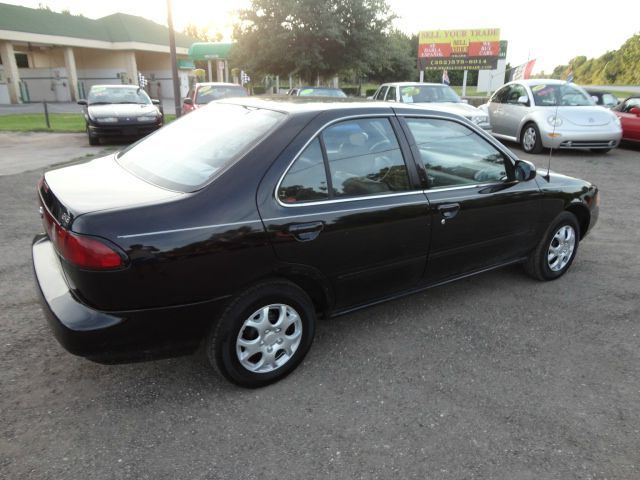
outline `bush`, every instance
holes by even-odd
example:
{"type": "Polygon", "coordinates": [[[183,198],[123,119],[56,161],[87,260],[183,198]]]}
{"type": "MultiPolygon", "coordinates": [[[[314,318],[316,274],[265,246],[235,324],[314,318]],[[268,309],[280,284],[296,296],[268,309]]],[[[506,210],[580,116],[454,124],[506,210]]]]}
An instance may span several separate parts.
{"type": "Polygon", "coordinates": [[[373,88],[375,89],[367,89],[366,92],[366,97],[369,97],[374,95],[377,90],[377,88],[373,88]]]}
{"type": "Polygon", "coordinates": [[[349,96],[357,96],[358,94],[358,87],[342,87],[341,89],[349,96]]]}
{"type": "Polygon", "coordinates": [[[258,95],[265,94],[266,90],[265,87],[261,86],[254,86],[252,89],[254,95],[258,95]]]}

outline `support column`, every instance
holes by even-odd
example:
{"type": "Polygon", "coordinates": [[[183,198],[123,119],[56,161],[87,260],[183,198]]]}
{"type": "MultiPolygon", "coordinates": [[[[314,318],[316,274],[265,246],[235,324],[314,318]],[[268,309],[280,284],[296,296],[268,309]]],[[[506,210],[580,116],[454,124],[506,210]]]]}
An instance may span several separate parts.
{"type": "Polygon", "coordinates": [[[78,79],[76,66],[74,52],[72,47],[64,47],[64,59],[68,77],[69,89],[71,100],[75,102],[79,99],[78,90],[78,79]]]}
{"type": "Polygon", "coordinates": [[[219,82],[224,82],[224,62],[220,60],[216,60],[216,81],[219,82]]]}
{"type": "Polygon", "coordinates": [[[7,80],[10,101],[13,105],[19,103],[20,95],[19,83],[20,79],[14,51],[12,43],[8,41],[0,41],[0,56],[4,69],[4,73],[7,80]]]}
{"type": "Polygon", "coordinates": [[[137,75],[138,75],[137,63],[136,61],[135,52],[131,51],[125,53],[126,56],[125,65],[128,78],[128,83],[134,84],[138,83],[137,75]]]}

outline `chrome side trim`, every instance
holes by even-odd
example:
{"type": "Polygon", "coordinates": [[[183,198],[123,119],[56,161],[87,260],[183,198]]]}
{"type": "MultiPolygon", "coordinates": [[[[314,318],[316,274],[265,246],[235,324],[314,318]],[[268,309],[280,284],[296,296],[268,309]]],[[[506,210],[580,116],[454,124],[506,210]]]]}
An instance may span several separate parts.
{"type": "Polygon", "coordinates": [[[247,221],[238,222],[210,225],[184,228],[140,233],[123,235],[119,235],[116,237],[124,239],[146,236],[162,235],[163,234],[207,229],[219,228],[233,226],[250,224],[255,223],[262,223],[262,220],[249,220],[247,221]]]}
{"type": "Polygon", "coordinates": [[[303,214],[294,214],[282,217],[266,218],[264,220],[265,224],[267,222],[282,220],[286,220],[294,218],[334,214],[348,213],[350,212],[379,209],[386,207],[391,208],[415,205],[429,205],[429,203],[425,197],[424,201],[414,202],[410,202],[399,204],[380,205],[363,207],[346,209],[329,211],[318,212],[303,214]]]}
{"type": "Polygon", "coordinates": [[[329,200],[322,200],[314,202],[302,202],[294,204],[284,204],[279,202],[282,207],[302,207],[320,205],[327,205],[355,201],[360,201],[372,199],[379,199],[413,195],[421,195],[425,192],[421,190],[408,191],[395,193],[375,195],[341,198],[336,198],[329,200]]]}

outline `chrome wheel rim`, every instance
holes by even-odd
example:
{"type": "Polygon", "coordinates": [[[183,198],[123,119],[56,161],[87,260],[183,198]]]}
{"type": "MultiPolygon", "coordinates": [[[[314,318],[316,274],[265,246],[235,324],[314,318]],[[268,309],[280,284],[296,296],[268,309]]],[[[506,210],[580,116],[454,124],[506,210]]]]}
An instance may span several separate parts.
{"type": "Polygon", "coordinates": [[[551,271],[558,272],[565,268],[571,259],[576,246],[576,236],[575,231],[570,225],[564,225],[555,233],[549,245],[547,259],[548,265],[551,271]]]}
{"type": "Polygon", "coordinates": [[[525,131],[523,137],[523,146],[526,151],[530,151],[534,149],[536,141],[536,130],[532,127],[528,127],[525,131]]]}
{"type": "Polygon", "coordinates": [[[236,341],[236,355],[241,365],[246,369],[255,373],[268,373],[282,367],[293,357],[300,344],[302,336],[302,322],[300,316],[296,310],[287,304],[270,304],[257,310],[245,320],[238,334],[236,341]]]}

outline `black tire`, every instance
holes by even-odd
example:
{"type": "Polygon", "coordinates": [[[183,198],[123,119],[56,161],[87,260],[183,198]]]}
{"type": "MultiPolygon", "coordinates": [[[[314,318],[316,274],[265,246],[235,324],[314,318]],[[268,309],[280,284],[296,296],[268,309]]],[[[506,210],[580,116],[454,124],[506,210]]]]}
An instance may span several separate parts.
{"type": "Polygon", "coordinates": [[[285,280],[275,280],[256,285],[246,290],[233,299],[211,331],[205,346],[206,353],[211,365],[230,381],[242,387],[255,388],[261,387],[282,379],[298,366],[310,348],[314,338],[316,317],[314,305],[307,294],[296,285],[285,280]],[[241,331],[243,340],[248,333],[254,336],[247,341],[262,342],[254,348],[262,350],[241,360],[239,350],[245,348],[239,345],[241,331]],[[246,323],[259,317],[267,306],[271,306],[265,317],[270,324],[265,331],[246,323]],[[290,356],[280,345],[281,340],[288,344],[289,339],[300,335],[299,343],[294,347],[289,347],[291,351],[290,356]],[[293,323],[283,332],[275,333],[277,325],[293,318],[300,318],[300,323],[293,323]],[[244,364],[259,365],[261,360],[266,371],[250,371],[244,364]],[[285,362],[278,366],[265,361],[270,354],[273,362],[285,362]],[[272,313],[278,314],[277,323],[273,323],[272,313]],[[289,313],[297,313],[298,317],[289,313]]]}
{"type": "Polygon", "coordinates": [[[534,250],[530,255],[525,264],[525,269],[529,275],[539,280],[544,281],[554,280],[562,276],[570,267],[577,253],[579,244],[580,234],[580,227],[577,218],[571,213],[566,211],[558,215],[551,224],[534,250]],[[560,245],[559,238],[564,237],[561,232],[573,231],[573,248],[569,249],[570,240],[564,246],[560,245]],[[551,251],[552,247],[561,250],[561,253],[555,256],[551,251]]]}
{"type": "Polygon", "coordinates": [[[523,149],[526,153],[537,154],[542,152],[543,148],[540,132],[536,124],[531,122],[525,125],[522,130],[520,137],[520,142],[523,149]],[[527,136],[531,135],[531,137],[527,136]]]}
{"type": "Polygon", "coordinates": [[[86,133],[87,131],[88,141],[91,146],[96,146],[100,144],[100,142],[99,137],[95,136],[92,136],[89,131],[89,129],[87,126],[86,133]]]}

